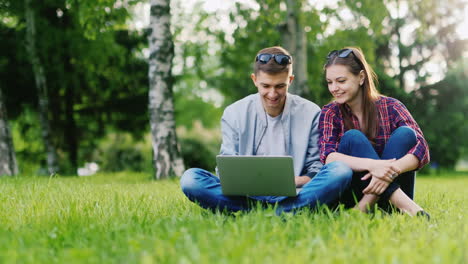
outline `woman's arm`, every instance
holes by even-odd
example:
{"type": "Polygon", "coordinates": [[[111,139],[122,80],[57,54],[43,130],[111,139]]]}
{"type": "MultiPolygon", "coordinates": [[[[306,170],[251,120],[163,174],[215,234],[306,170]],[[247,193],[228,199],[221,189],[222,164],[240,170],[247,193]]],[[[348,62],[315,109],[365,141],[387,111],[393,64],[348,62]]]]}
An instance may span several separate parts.
{"type": "Polygon", "coordinates": [[[334,152],[327,155],[326,163],[337,161],[345,162],[354,171],[366,171],[370,172],[360,179],[365,180],[372,177],[371,181],[367,187],[363,191],[364,194],[372,194],[379,195],[385,191],[388,186],[401,171],[397,165],[401,166],[405,168],[409,168],[408,164],[412,164],[409,159],[403,159],[400,163],[396,163],[396,159],[388,160],[376,160],[368,158],[360,158],[334,152]]]}
{"type": "MultiPolygon", "coordinates": [[[[378,160],[367,158],[362,158],[351,156],[337,152],[333,152],[327,156],[326,163],[329,163],[335,161],[340,161],[345,163],[354,171],[359,172],[363,171],[367,171],[374,176],[386,180],[390,178],[390,176],[396,173],[399,174],[401,173],[399,167],[396,166],[396,159],[384,160],[378,160]]],[[[406,166],[407,164],[407,160],[397,165],[406,166]]]]}
{"type": "Polygon", "coordinates": [[[369,171],[369,164],[376,160],[374,160],[369,158],[360,158],[352,156],[351,156],[337,152],[333,152],[329,154],[328,155],[325,162],[325,165],[334,161],[339,161],[343,162],[347,165],[354,171],[358,172],[365,171],[369,171]]]}
{"type": "Polygon", "coordinates": [[[335,161],[341,161],[345,163],[354,171],[360,172],[361,171],[372,171],[376,169],[381,166],[390,165],[395,168],[393,170],[399,174],[417,169],[419,164],[419,159],[412,154],[407,154],[401,158],[397,160],[376,160],[368,158],[360,158],[351,156],[336,152],[333,152],[328,155],[326,160],[326,164],[335,161]]]}
{"type": "MultiPolygon", "coordinates": [[[[372,177],[371,181],[367,187],[363,191],[364,194],[374,194],[379,195],[384,192],[390,182],[391,184],[396,177],[396,176],[405,172],[414,170],[418,168],[419,163],[419,159],[415,156],[411,154],[407,154],[401,158],[397,160],[391,160],[392,166],[395,172],[389,176],[388,173],[385,178],[372,177]]],[[[365,180],[372,176],[376,176],[371,172],[368,173],[361,179],[365,180]]]]}
{"type": "Polygon", "coordinates": [[[418,168],[418,167],[420,163],[419,159],[414,155],[412,154],[406,154],[406,155],[399,159],[395,161],[394,162],[394,166],[401,172],[398,174],[401,174],[408,171],[412,171],[418,168]]]}
{"type": "Polygon", "coordinates": [[[393,109],[388,110],[392,112],[395,117],[395,127],[407,126],[411,128],[415,131],[416,135],[417,141],[416,145],[409,151],[407,155],[401,159],[405,158],[400,165],[404,167],[410,167],[413,169],[405,170],[406,171],[423,168],[430,160],[429,148],[422,131],[419,126],[410,113],[406,107],[399,101],[397,99],[393,105],[393,109]],[[407,156],[410,155],[418,160],[418,165],[414,168],[411,166],[414,160],[407,156]]]}

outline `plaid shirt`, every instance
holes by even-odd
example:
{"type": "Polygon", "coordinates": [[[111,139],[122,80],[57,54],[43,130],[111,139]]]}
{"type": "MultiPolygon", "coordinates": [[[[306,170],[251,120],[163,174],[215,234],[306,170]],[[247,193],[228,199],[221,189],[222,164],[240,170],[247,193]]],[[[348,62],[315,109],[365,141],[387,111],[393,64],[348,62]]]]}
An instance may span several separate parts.
{"type": "MultiPolygon", "coordinates": [[[[426,141],[420,128],[407,109],[401,102],[393,98],[381,96],[375,103],[378,111],[379,119],[379,127],[375,142],[374,148],[380,157],[385,146],[393,131],[399,127],[403,126],[407,126],[413,129],[416,133],[417,139],[417,143],[408,153],[416,156],[419,160],[419,164],[418,168],[421,168],[428,163],[430,159],[428,146],[426,141]]],[[[326,157],[333,152],[337,152],[340,140],[345,131],[343,118],[339,108],[339,103],[333,102],[322,108],[319,124],[320,135],[319,139],[320,157],[322,163],[325,163],[326,157]]],[[[352,114],[352,120],[355,128],[360,130],[359,122],[356,116],[352,114]]],[[[351,112],[350,107],[345,108],[351,112]]]]}

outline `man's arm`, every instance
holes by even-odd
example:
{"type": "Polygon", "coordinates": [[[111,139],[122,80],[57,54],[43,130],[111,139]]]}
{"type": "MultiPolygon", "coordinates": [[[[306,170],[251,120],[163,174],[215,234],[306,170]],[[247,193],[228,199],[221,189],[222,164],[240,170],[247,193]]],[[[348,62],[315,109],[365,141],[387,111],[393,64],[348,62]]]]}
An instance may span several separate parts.
{"type": "Polygon", "coordinates": [[[305,175],[300,176],[296,176],[295,181],[297,187],[301,187],[310,181],[320,170],[323,165],[320,161],[318,139],[319,141],[319,132],[318,127],[320,112],[320,110],[313,112],[314,115],[309,135],[308,146],[305,159],[304,169],[305,175]]]}
{"type": "Polygon", "coordinates": [[[219,155],[239,155],[239,134],[238,130],[235,125],[235,119],[228,113],[230,112],[225,111],[222,117],[221,122],[222,142],[219,155]]]}
{"type": "Polygon", "coordinates": [[[305,166],[306,174],[303,176],[307,176],[310,178],[314,177],[320,170],[323,166],[320,160],[319,149],[318,140],[319,142],[319,131],[318,126],[319,122],[320,110],[313,113],[314,115],[311,127],[310,129],[308,145],[305,161],[305,166]]]}

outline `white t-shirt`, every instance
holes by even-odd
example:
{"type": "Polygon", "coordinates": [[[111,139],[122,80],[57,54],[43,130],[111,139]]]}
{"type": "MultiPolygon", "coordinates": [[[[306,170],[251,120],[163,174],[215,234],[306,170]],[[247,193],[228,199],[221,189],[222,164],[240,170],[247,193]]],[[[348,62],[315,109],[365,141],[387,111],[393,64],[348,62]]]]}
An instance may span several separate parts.
{"type": "Polygon", "coordinates": [[[275,117],[271,117],[271,116],[267,114],[267,127],[265,133],[262,138],[257,151],[256,155],[267,156],[282,156],[286,155],[285,145],[285,141],[283,129],[281,121],[282,114],[275,117]]]}

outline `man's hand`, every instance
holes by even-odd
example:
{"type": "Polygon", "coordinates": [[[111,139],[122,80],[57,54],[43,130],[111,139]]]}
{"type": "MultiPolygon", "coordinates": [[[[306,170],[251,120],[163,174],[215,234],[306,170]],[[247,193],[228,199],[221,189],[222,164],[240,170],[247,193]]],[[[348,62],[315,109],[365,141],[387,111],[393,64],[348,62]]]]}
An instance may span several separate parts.
{"type": "MultiPolygon", "coordinates": [[[[390,183],[399,175],[401,171],[400,170],[395,164],[396,159],[392,159],[390,160],[373,160],[369,167],[369,173],[374,179],[374,177],[387,182],[390,183]]],[[[365,180],[369,178],[369,177],[370,176],[366,175],[361,179],[365,180]]]]}
{"type": "Polygon", "coordinates": [[[295,183],[297,188],[300,188],[311,180],[311,178],[307,176],[295,176],[295,183]]]}

